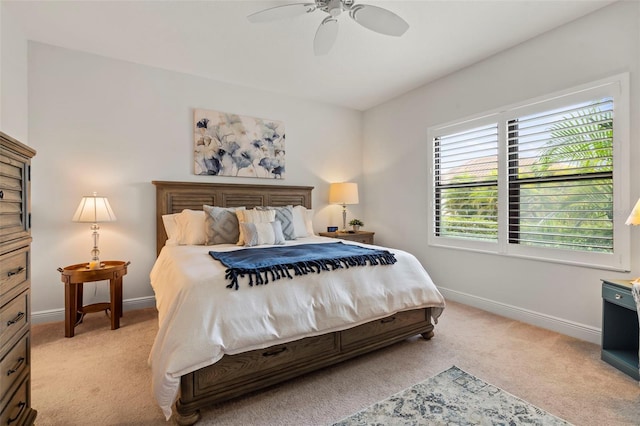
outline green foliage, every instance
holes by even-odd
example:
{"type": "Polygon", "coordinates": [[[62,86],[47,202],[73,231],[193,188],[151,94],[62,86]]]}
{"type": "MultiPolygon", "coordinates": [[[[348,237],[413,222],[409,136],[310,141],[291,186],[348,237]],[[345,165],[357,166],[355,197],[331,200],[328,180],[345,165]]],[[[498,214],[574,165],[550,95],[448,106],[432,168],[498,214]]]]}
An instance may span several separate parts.
{"type": "Polygon", "coordinates": [[[357,219],[353,219],[349,221],[349,225],[354,226],[364,226],[364,224],[361,220],[357,219]]]}

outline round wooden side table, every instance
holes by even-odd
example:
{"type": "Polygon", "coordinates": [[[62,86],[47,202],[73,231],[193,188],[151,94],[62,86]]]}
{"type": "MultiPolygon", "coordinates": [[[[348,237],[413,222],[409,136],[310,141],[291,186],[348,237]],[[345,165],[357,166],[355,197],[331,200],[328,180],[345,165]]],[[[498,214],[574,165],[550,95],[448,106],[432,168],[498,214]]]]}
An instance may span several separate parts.
{"type": "Polygon", "coordinates": [[[119,322],[122,315],[122,277],[127,274],[127,267],[131,262],[119,261],[102,261],[98,269],[89,269],[89,263],[76,264],[57,269],[61,274],[61,280],[65,285],[65,337],[73,337],[75,328],[82,320],[86,313],[105,311],[111,318],[111,330],[119,329],[119,322]],[[110,280],[110,302],[97,303],[83,306],[83,283],[110,280]]]}

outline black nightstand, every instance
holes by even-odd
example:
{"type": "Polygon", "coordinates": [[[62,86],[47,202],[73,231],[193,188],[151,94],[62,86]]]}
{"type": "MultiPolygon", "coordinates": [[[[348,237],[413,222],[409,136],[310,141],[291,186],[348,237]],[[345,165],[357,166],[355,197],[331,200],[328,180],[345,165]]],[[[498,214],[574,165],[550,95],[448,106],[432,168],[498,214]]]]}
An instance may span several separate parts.
{"type": "Polygon", "coordinates": [[[602,346],[601,359],[637,380],[640,380],[639,363],[639,325],[636,304],[631,293],[632,283],[627,280],[602,280],[602,295],[603,303],[602,326],[602,346]]]}

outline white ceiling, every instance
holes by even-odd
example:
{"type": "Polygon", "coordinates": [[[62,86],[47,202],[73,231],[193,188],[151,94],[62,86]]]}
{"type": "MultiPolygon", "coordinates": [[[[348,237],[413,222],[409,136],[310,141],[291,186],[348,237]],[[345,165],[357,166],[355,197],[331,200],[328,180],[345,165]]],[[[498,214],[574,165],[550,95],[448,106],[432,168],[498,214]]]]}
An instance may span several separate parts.
{"type": "Polygon", "coordinates": [[[41,1],[2,0],[2,20],[9,19],[21,25],[28,39],[133,62],[191,74],[231,83],[362,110],[369,108],[607,5],[615,0],[499,0],[355,1],[390,9],[410,23],[410,29],[400,38],[381,35],[364,28],[343,13],[338,19],[340,28],[336,44],[328,56],[315,57],[313,53],[313,40],[316,29],[326,14],[320,11],[276,23],[250,24],[246,15],[266,8],[305,0],[275,1],[41,1]]]}

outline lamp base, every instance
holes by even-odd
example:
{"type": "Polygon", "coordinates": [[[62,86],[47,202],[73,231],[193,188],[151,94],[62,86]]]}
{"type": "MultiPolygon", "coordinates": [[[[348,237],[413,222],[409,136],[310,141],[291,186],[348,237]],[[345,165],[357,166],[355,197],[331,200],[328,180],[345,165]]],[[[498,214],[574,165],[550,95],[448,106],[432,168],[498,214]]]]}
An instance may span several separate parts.
{"type": "Polygon", "coordinates": [[[346,214],[347,216],[346,208],[346,204],[344,204],[342,205],[343,209],[342,213],[343,223],[343,227],[341,231],[344,233],[348,232],[347,228],[346,227],[346,214]]]}
{"type": "Polygon", "coordinates": [[[95,267],[90,267],[90,269],[95,269],[99,268],[100,262],[99,258],[100,252],[98,248],[99,236],[98,229],[99,231],[99,226],[95,222],[91,227],[93,232],[92,237],[93,235],[93,248],[91,252],[92,259],[91,260],[90,265],[98,265],[95,267]]]}

